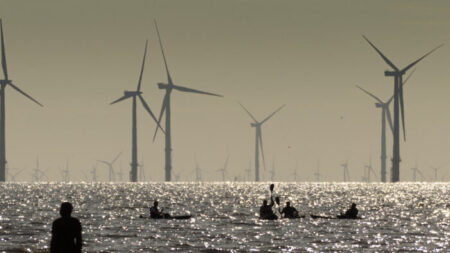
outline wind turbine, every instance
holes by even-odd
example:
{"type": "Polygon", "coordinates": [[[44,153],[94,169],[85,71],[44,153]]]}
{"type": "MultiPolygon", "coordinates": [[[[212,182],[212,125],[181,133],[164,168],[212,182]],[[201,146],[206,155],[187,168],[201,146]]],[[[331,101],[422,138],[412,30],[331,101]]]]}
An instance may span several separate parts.
{"type": "MultiPolygon", "coordinates": [[[[382,121],[381,126],[381,158],[380,156],[381,162],[381,181],[386,183],[386,161],[387,157],[386,152],[386,120],[388,121],[390,128],[393,134],[393,128],[392,119],[390,111],[389,106],[392,101],[394,97],[393,95],[388,101],[384,102],[379,98],[373,94],[368,91],[357,85],[355,86],[376,100],[375,107],[381,108],[381,117],[382,121]]],[[[412,71],[408,77],[404,81],[403,85],[405,85],[407,81],[414,72],[415,70],[412,71]]]]}
{"type": "Polygon", "coordinates": [[[434,172],[434,181],[437,182],[438,181],[437,177],[438,171],[439,170],[441,169],[438,167],[432,167],[432,168],[434,172]]]}
{"type": "Polygon", "coordinates": [[[224,166],[217,171],[221,172],[222,176],[222,181],[225,181],[225,176],[227,173],[227,167],[229,159],[229,157],[228,155],[225,161],[224,166]]]}
{"type": "Polygon", "coordinates": [[[402,121],[403,135],[405,141],[406,139],[404,112],[403,82],[403,75],[411,68],[430,54],[442,46],[442,45],[435,48],[415,61],[411,63],[402,69],[398,69],[376,46],[364,36],[363,37],[371,46],[392,69],[385,71],[385,76],[392,76],[394,79],[394,118],[393,131],[394,131],[392,167],[391,180],[393,182],[398,182],[400,179],[400,116],[401,113],[402,121]]]}
{"type": "Polygon", "coordinates": [[[350,180],[349,177],[348,162],[347,160],[344,164],[341,164],[341,166],[343,169],[343,181],[346,182],[350,180]]]}
{"type": "MultiPolygon", "coordinates": [[[[163,116],[165,113],[165,132],[166,130],[165,139],[165,181],[171,181],[172,160],[171,151],[172,153],[171,130],[171,108],[170,97],[173,90],[192,93],[215,96],[222,97],[222,95],[206,92],[177,85],[174,84],[168,69],[168,66],[163,47],[162,43],[161,38],[157,24],[155,19],[154,21],[164,62],[166,72],[168,80],[167,83],[158,83],[158,89],[165,89],[165,94],[162,105],[158,121],[159,124],[163,116]]],[[[158,128],[156,128],[153,139],[154,141],[158,131],[158,128]]]]}
{"type": "Polygon", "coordinates": [[[265,167],[265,162],[263,146],[262,137],[262,133],[261,129],[262,125],[285,106],[286,105],[283,105],[276,110],[265,118],[265,119],[259,122],[256,119],[241,103],[239,103],[240,105],[247,113],[253,120],[254,122],[249,124],[251,127],[255,127],[256,136],[255,139],[255,181],[259,182],[259,155],[261,152],[264,169],[265,167]]]}
{"type": "Polygon", "coordinates": [[[5,46],[3,30],[2,24],[2,20],[0,19],[1,46],[2,58],[3,79],[0,79],[0,182],[5,182],[6,164],[6,148],[5,139],[6,135],[5,124],[5,87],[9,86],[26,97],[42,107],[43,105],[16,86],[8,77],[6,58],[5,46]]]}
{"type": "Polygon", "coordinates": [[[13,174],[10,174],[11,181],[15,182],[16,180],[16,178],[20,173],[24,171],[24,169],[22,169],[13,174]]]}
{"type": "Polygon", "coordinates": [[[247,169],[245,169],[246,175],[247,175],[247,179],[245,180],[250,181],[251,166],[251,161],[249,161],[249,165],[247,169]]]}
{"type": "Polygon", "coordinates": [[[33,170],[32,179],[34,182],[39,182],[44,176],[48,181],[48,178],[45,172],[46,171],[41,170],[39,164],[40,166],[39,159],[39,155],[36,159],[36,166],[33,170]]]}
{"type": "Polygon", "coordinates": [[[197,161],[195,161],[196,166],[195,169],[195,181],[200,182],[198,181],[202,181],[201,170],[197,161]]]}
{"type": "Polygon", "coordinates": [[[371,156],[369,159],[369,164],[365,165],[365,167],[367,170],[367,182],[371,182],[371,180],[370,175],[373,174],[375,178],[376,177],[377,177],[375,172],[372,166],[371,160],[371,156]]]}
{"type": "Polygon", "coordinates": [[[61,170],[62,176],[62,181],[66,182],[70,181],[70,176],[69,163],[67,159],[66,161],[66,168],[61,170]]]}
{"type": "Polygon", "coordinates": [[[411,168],[411,169],[413,173],[413,181],[416,182],[416,177],[417,179],[416,175],[419,174],[421,177],[423,181],[425,178],[423,174],[420,170],[420,168],[419,170],[416,162],[415,167],[411,168]]]}
{"type": "Polygon", "coordinates": [[[315,178],[316,176],[316,180],[318,183],[321,179],[322,174],[320,172],[320,164],[318,160],[317,163],[316,172],[314,174],[315,178]]]}
{"type": "Polygon", "coordinates": [[[121,152],[116,155],[116,156],[113,160],[109,162],[104,160],[97,160],[97,161],[102,163],[106,165],[108,167],[109,171],[109,182],[111,182],[115,181],[115,174],[113,166],[114,164],[120,156],[122,152],[121,152]]]}
{"type": "Polygon", "coordinates": [[[138,157],[137,156],[137,128],[136,101],[138,97],[143,106],[157,124],[157,128],[162,128],[161,127],[155,116],[151,110],[147,103],[142,96],[141,85],[147,50],[148,41],[146,41],[144,53],[141,70],[136,91],[129,91],[125,90],[123,96],[116,100],[110,104],[114,104],[132,97],[132,148],[131,152],[132,156],[130,178],[132,182],[137,182],[138,157]]]}

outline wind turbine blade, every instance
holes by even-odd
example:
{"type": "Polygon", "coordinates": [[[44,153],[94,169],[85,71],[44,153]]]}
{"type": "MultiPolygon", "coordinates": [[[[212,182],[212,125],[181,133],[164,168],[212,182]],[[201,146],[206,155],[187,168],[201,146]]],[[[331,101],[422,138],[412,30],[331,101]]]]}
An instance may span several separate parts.
{"type": "Polygon", "coordinates": [[[115,163],[120,156],[122,152],[119,152],[116,156],[111,162],[111,165],[115,163]]]}
{"type": "Polygon", "coordinates": [[[226,159],[224,164],[224,168],[222,168],[226,171],[229,159],[229,154],[226,159]]]}
{"type": "Polygon", "coordinates": [[[410,64],[403,69],[402,70],[401,72],[404,73],[409,69],[415,65],[429,55],[444,45],[445,44],[442,44],[438,46],[430,51],[426,54],[410,64]]]}
{"type": "Polygon", "coordinates": [[[374,44],[363,35],[363,37],[377,52],[387,64],[395,70],[398,71],[398,68],[385,56],[383,54],[374,44]]]}
{"type": "Polygon", "coordinates": [[[393,126],[392,119],[389,107],[387,107],[382,109],[386,110],[386,117],[388,121],[390,128],[393,134],[394,128],[393,130],[393,126]]]}
{"type": "Polygon", "coordinates": [[[141,83],[144,69],[145,62],[147,51],[148,40],[146,40],[145,48],[144,53],[141,69],[141,70],[138,83],[137,90],[138,91],[140,91],[141,87],[141,83]]]}
{"type": "MultiPolygon", "coordinates": [[[[416,70],[417,69],[413,69],[413,70],[402,83],[402,88],[405,84],[406,85],[407,82],[412,75],[416,70]]],[[[394,97],[394,94],[386,103],[386,104],[390,104],[394,97]]]]}
{"type": "Polygon", "coordinates": [[[153,141],[155,141],[156,136],[159,128],[160,128],[160,124],[161,120],[166,108],[170,94],[168,90],[166,90],[166,93],[164,98],[163,101],[160,113],[158,118],[157,125],[158,125],[156,129],[153,137],[153,141]]]}
{"type": "Polygon", "coordinates": [[[261,130],[260,130],[258,134],[259,141],[261,152],[262,157],[263,161],[264,171],[266,168],[265,159],[263,145],[262,135],[261,130]]]}
{"type": "Polygon", "coordinates": [[[110,163],[106,161],[100,160],[96,160],[99,162],[103,163],[107,165],[110,165],[110,163]]]}
{"type": "Polygon", "coordinates": [[[121,101],[129,98],[133,96],[130,95],[125,95],[116,100],[110,103],[111,105],[117,103],[121,101]]]}
{"type": "Polygon", "coordinates": [[[9,82],[9,85],[14,89],[26,97],[42,107],[43,107],[43,105],[29,95],[16,86],[11,82],[9,82]]]}
{"type": "Polygon", "coordinates": [[[254,121],[255,123],[259,123],[258,122],[254,116],[239,102],[238,101],[239,104],[247,113],[254,121]]]}
{"type": "Polygon", "coordinates": [[[208,95],[222,97],[224,96],[220,95],[212,93],[202,91],[185,87],[180,86],[176,85],[173,85],[173,88],[180,91],[194,93],[208,95]]]}
{"type": "Polygon", "coordinates": [[[275,111],[264,119],[261,123],[262,124],[268,120],[273,116],[284,107],[286,106],[284,105],[283,105],[280,107],[275,111]]]}
{"type": "Polygon", "coordinates": [[[355,86],[370,96],[376,100],[380,103],[383,104],[382,100],[377,97],[373,94],[364,89],[358,85],[355,86]]]}
{"type": "Polygon", "coordinates": [[[2,66],[5,80],[8,80],[7,66],[6,61],[5,47],[4,38],[2,22],[1,18],[0,21],[1,40],[2,62],[2,66]]]}
{"type": "Polygon", "coordinates": [[[402,121],[402,125],[403,131],[404,141],[406,141],[405,123],[404,106],[404,102],[403,89],[402,84],[399,90],[399,94],[401,110],[402,121]]]}
{"type": "Polygon", "coordinates": [[[172,80],[168,69],[168,66],[164,51],[162,42],[156,19],[154,19],[154,23],[156,28],[157,33],[160,46],[163,57],[166,70],[168,80],[168,84],[170,85],[172,84],[172,80]]]}
{"type": "Polygon", "coordinates": [[[148,105],[141,95],[138,95],[140,100],[142,104],[146,110],[154,120],[157,125],[157,127],[161,128],[161,132],[162,130],[164,134],[165,133],[164,129],[161,126],[159,122],[156,118],[156,117],[153,113],[148,105]]]}

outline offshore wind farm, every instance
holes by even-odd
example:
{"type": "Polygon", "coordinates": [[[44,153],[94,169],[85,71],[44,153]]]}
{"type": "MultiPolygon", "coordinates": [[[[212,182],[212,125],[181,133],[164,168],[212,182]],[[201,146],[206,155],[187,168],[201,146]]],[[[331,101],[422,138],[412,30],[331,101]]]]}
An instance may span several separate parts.
{"type": "Polygon", "coordinates": [[[230,252],[333,251],[444,251],[449,248],[448,233],[450,178],[448,155],[450,118],[447,114],[449,86],[450,2],[388,1],[362,3],[355,1],[210,1],[202,0],[180,1],[67,1],[45,0],[40,3],[0,1],[0,191],[2,195],[0,217],[0,251],[51,252],[64,233],[55,223],[72,215],[80,222],[80,237],[67,241],[88,252],[178,251],[183,252],[216,251],[230,252]]]}

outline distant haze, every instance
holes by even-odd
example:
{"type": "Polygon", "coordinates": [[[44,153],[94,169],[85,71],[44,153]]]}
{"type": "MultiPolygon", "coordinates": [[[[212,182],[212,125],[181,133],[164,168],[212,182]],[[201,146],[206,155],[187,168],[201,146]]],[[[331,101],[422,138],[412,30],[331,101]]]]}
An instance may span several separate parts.
{"type": "MultiPolygon", "coordinates": [[[[371,155],[373,168],[379,174],[381,111],[373,105],[375,101],[354,86],[359,85],[386,100],[393,93],[393,79],[383,76],[387,66],[361,36],[365,35],[396,64],[403,67],[441,43],[447,44],[417,65],[417,70],[405,86],[406,142],[401,143],[401,181],[411,180],[411,169],[416,161],[429,181],[434,177],[431,167],[440,166],[439,176],[447,173],[446,182],[450,177],[450,159],[448,155],[450,143],[450,98],[450,1],[264,1],[260,0],[195,1],[26,1],[0,0],[0,16],[3,20],[9,76],[21,88],[45,105],[42,109],[10,88],[6,90],[6,126],[7,160],[10,167],[29,169],[16,179],[30,181],[37,155],[42,169],[48,169],[50,180],[61,180],[61,169],[69,159],[72,180],[83,180],[82,171],[88,172],[98,159],[111,160],[122,150],[120,162],[126,178],[129,172],[131,137],[131,101],[108,105],[125,91],[136,89],[145,40],[149,38],[149,51],[142,84],[143,95],[154,112],[159,113],[164,93],[155,84],[167,80],[153,22],[157,19],[174,83],[224,95],[220,98],[177,92],[172,95],[173,175],[179,173],[181,180],[194,180],[195,158],[203,170],[203,180],[221,180],[219,169],[230,154],[228,179],[239,175],[244,178],[250,160],[254,164],[254,129],[250,127],[251,120],[236,102],[241,101],[259,121],[284,103],[284,108],[262,127],[267,170],[262,169],[263,179],[268,179],[273,159],[276,159],[277,181],[292,181],[294,167],[298,164],[298,181],[312,181],[318,159],[324,180],[342,181],[342,164],[348,159],[351,181],[359,181],[371,155]]],[[[160,133],[153,144],[152,137],[156,126],[142,107],[138,107],[139,161],[143,160],[147,179],[158,182],[164,179],[164,138],[160,133]]],[[[107,167],[98,163],[98,179],[106,181],[108,177],[107,167]]],[[[388,157],[392,156],[392,137],[388,131],[388,157]]]]}

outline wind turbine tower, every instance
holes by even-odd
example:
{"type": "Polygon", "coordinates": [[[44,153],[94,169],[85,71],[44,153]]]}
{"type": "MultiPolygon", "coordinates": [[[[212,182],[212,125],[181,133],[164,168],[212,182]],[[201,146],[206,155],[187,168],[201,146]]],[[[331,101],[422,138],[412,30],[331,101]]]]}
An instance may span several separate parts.
{"type": "Polygon", "coordinates": [[[404,107],[403,84],[403,75],[411,68],[427,56],[443,45],[439,46],[430,51],[426,54],[415,61],[411,63],[404,68],[400,69],[395,65],[370,41],[364,36],[363,37],[371,46],[392,69],[384,72],[385,76],[392,76],[394,79],[394,111],[393,138],[394,136],[393,145],[393,152],[392,165],[391,182],[398,182],[400,179],[400,118],[401,115],[401,119],[403,131],[403,137],[406,141],[405,123],[404,116],[404,107]]]}
{"type": "Polygon", "coordinates": [[[157,127],[161,128],[161,127],[155,116],[151,110],[147,103],[142,96],[141,85],[147,50],[148,40],[145,45],[144,56],[142,62],[141,70],[136,91],[129,91],[125,90],[123,96],[116,100],[110,104],[114,104],[132,97],[132,146],[131,151],[132,157],[130,167],[131,165],[130,176],[130,180],[133,182],[137,182],[138,172],[138,165],[137,134],[137,116],[136,109],[137,99],[138,97],[143,106],[157,124],[157,127]]]}
{"type": "Polygon", "coordinates": [[[3,30],[2,21],[0,18],[1,47],[2,59],[3,79],[0,79],[0,182],[4,182],[6,178],[5,179],[6,173],[6,144],[5,139],[6,135],[5,124],[6,119],[5,118],[5,90],[7,86],[9,86],[26,97],[42,107],[43,105],[16,86],[8,76],[6,59],[5,44],[3,30]]]}
{"type": "MultiPolygon", "coordinates": [[[[165,114],[165,172],[165,181],[171,181],[172,163],[172,147],[171,124],[171,94],[173,90],[185,92],[222,97],[221,95],[211,93],[193,89],[177,85],[174,84],[170,75],[167,62],[163,48],[161,38],[157,24],[155,19],[155,25],[160,45],[166,71],[168,81],[165,83],[158,83],[158,88],[165,90],[165,94],[158,121],[158,125],[159,124],[164,114],[165,114]]],[[[154,141],[158,131],[158,128],[156,128],[153,139],[154,141]]]]}
{"type": "Polygon", "coordinates": [[[200,168],[198,163],[196,160],[195,164],[196,162],[195,173],[195,181],[199,182],[202,181],[201,168],[200,168]]]}
{"type": "Polygon", "coordinates": [[[322,176],[320,172],[320,165],[318,160],[317,163],[316,172],[314,174],[315,178],[316,176],[316,180],[318,183],[321,179],[321,175],[322,176]]]}
{"type": "Polygon", "coordinates": [[[92,181],[95,182],[97,181],[97,164],[96,164],[92,167],[91,171],[92,177],[92,181]]]}
{"type": "Polygon", "coordinates": [[[260,179],[259,166],[259,154],[261,153],[264,169],[265,167],[265,162],[262,137],[262,132],[261,128],[263,124],[267,121],[285,106],[284,104],[268,116],[263,120],[261,121],[257,121],[255,117],[240,103],[239,103],[242,108],[246,111],[253,121],[250,125],[250,126],[255,128],[255,135],[256,133],[255,140],[255,180],[257,183],[260,179]]]}
{"type": "Polygon", "coordinates": [[[269,171],[271,180],[272,181],[276,180],[275,179],[276,170],[275,167],[275,160],[274,158],[272,165],[272,169],[269,171]]]}

